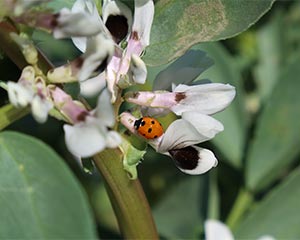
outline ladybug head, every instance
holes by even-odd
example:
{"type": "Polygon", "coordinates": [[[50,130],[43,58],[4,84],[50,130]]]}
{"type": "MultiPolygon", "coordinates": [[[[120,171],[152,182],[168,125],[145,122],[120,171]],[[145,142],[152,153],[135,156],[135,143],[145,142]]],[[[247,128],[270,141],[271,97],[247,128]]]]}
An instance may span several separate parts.
{"type": "Polygon", "coordinates": [[[137,120],[134,122],[134,128],[137,130],[141,125],[141,121],[142,123],[143,118],[141,118],[137,120]]]}

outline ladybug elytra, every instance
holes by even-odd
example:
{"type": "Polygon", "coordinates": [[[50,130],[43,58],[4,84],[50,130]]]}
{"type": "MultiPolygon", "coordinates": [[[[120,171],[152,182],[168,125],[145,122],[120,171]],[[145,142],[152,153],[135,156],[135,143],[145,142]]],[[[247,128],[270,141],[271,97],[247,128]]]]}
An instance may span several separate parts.
{"type": "Polygon", "coordinates": [[[149,117],[143,117],[135,121],[134,126],[140,135],[148,139],[154,139],[161,136],[163,133],[163,129],[161,125],[155,118],[149,117]]]}

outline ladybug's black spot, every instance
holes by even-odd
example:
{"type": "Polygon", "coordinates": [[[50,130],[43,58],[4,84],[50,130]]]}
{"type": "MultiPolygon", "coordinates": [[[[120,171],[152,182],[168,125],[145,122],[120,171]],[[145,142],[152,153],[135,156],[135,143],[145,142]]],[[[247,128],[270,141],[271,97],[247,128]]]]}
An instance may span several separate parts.
{"type": "Polygon", "coordinates": [[[148,131],[148,133],[151,133],[152,132],[152,128],[149,128],[148,131]]]}
{"type": "Polygon", "coordinates": [[[107,19],[107,20],[105,24],[108,29],[114,38],[115,42],[119,43],[120,42],[125,38],[128,32],[128,23],[126,17],[122,15],[110,15],[107,19]]]}
{"type": "Polygon", "coordinates": [[[155,124],[155,121],[153,120],[152,119],[151,124],[155,124]]]}
{"type": "Polygon", "coordinates": [[[159,136],[155,135],[154,138],[157,138],[159,136]]]}
{"type": "Polygon", "coordinates": [[[169,152],[173,159],[176,165],[180,168],[186,170],[193,170],[197,168],[199,159],[198,152],[196,149],[191,146],[180,149],[174,149],[169,151],[169,152]]]}
{"type": "Polygon", "coordinates": [[[141,126],[145,126],[146,122],[145,121],[141,121],[141,126]]]}

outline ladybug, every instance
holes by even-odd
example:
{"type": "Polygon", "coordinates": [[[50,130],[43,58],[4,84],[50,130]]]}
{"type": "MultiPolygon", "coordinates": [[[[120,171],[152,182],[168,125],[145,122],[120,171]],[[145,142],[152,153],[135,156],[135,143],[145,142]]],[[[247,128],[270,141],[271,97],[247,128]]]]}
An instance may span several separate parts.
{"type": "Polygon", "coordinates": [[[163,133],[163,129],[161,124],[155,118],[149,117],[143,117],[135,121],[134,126],[140,135],[148,139],[154,139],[161,136],[163,133]]]}

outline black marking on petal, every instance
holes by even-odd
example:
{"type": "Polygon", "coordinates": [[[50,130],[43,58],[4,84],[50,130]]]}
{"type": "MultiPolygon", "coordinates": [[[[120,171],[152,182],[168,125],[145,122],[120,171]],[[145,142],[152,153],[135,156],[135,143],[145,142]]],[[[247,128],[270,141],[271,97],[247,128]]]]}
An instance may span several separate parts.
{"type": "Polygon", "coordinates": [[[77,116],[77,120],[80,121],[85,121],[85,119],[89,114],[90,113],[84,111],[82,112],[77,116]]]}
{"type": "Polygon", "coordinates": [[[136,41],[140,40],[139,39],[138,32],[134,31],[135,32],[132,32],[131,38],[136,41]]]}
{"type": "Polygon", "coordinates": [[[175,97],[175,101],[178,102],[179,102],[184,99],[186,98],[186,96],[184,92],[180,92],[176,93],[175,97]]]}
{"type": "Polygon", "coordinates": [[[103,61],[101,63],[95,70],[98,74],[99,73],[103,72],[106,68],[108,64],[109,55],[107,55],[103,61]]]}
{"type": "Polygon", "coordinates": [[[72,61],[71,65],[72,69],[76,69],[77,70],[81,68],[83,65],[84,59],[81,55],[81,57],[79,57],[72,61]]]}
{"type": "Polygon", "coordinates": [[[51,16],[49,23],[50,21],[50,27],[54,28],[53,29],[57,27],[59,25],[58,20],[58,19],[60,16],[60,14],[58,13],[54,14],[53,13],[52,18],[51,16]]]}
{"type": "Polygon", "coordinates": [[[118,43],[122,41],[126,36],[128,32],[128,24],[127,19],[125,16],[121,15],[110,15],[107,19],[107,20],[105,24],[108,29],[114,38],[115,42],[118,43]]]}
{"type": "Polygon", "coordinates": [[[148,133],[151,133],[152,132],[152,128],[149,128],[148,131],[148,133]]]}
{"type": "Polygon", "coordinates": [[[178,167],[184,170],[193,170],[197,168],[199,159],[198,152],[196,149],[190,146],[180,149],[173,149],[169,151],[169,152],[173,159],[177,167],[178,167]]]}

